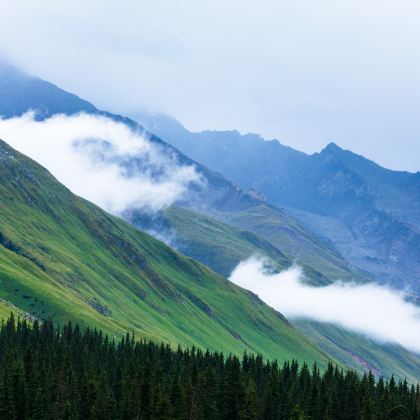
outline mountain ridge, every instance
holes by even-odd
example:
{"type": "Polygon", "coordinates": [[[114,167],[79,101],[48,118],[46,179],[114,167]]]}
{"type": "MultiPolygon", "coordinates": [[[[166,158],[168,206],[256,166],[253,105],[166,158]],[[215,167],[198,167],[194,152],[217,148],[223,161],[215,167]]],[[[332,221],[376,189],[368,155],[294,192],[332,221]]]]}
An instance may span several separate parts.
{"type": "Polygon", "coordinates": [[[331,358],[362,373],[365,369],[363,359],[379,372],[387,376],[392,374],[415,381],[416,356],[397,346],[372,345],[353,334],[345,347],[337,348],[337,338],[350,334],[325,327],[327,342],[319,333],[321,327],[313,324],[289,322],[281,314],[267,306],[253,293],[239,288],[195,261],[178,254],[163,244],[72,193],[58,183],[49,172],[0,141],[0,234],[0,316],[5,316],[12,312],[29,319],[51,317],[61,323],[71,320],[85,325],[96,326],[115,337],[121,336],[127,331],[133,331],[137,336],[187,346],[191,345],[240,354],[244,351],[261,353],[268,358],[283,360],[292,358],[308,362],[316,361],[323,368],[331,358]],[[362,355],[357,349],[359,345],[368,347],[362,355]]]}
{"type": "MultiPolygon", "coordinates": [[[[196,187],[191,190],[187,200],[177,204],[194,211],[205,213],[210,216],[229,223],[236,212],[241,212],[241,217],[235,218],[235,225],[240,228],[245,229],[267,240],[275,239],[274,245],[280,250],[291,245],[290,249],[296,253],[290,256],[305,265],[315,265],[314,269],[320,271],[326,269],[325,275],[329,275],[335,278],[353,278],[352,267],[335,251],[327,249],[327,245],[308,230],[299,222],[267,202],[260,199],[257,195],[250,193],[229,181],[221,174],[198,163],[155,135],[147,131],[140,125],[131,119],[99,110],[92,105],[93,114],[107,117],[126,124],[133,129],[144,133],[151,141],[159,143],[168,154],[174,154],[180,164],[194,165],[198,171],[207,181],[204,188],[196,187]],[[254,212],[258,212],[258,223],[264,221],[269,222],[275,231],[275,235],[265,236],[267,230],[262,226],[253,226],[254,212]],[[337,254],[331,259],[331,254],[337,254]]],[[[42,93],[47,85],[49,90],[52,85],[37,78],[30,77],[20,72],[19,80],[29,80],[24,83],[19,82],[15,89],[19,91],[26,89],[28,83],[32,84],[31,91],[36,91],[39,108],[49,110],[42,118],[56,114],[55,103],[50,101],[49,94],[44,98],[42,93]]],[[[0,109],[7,108],[7,104],[14,100],[13,91],[9,85],[7,79],[0,80],[0,101],[3,105],[0,109]],[[6,96],[4,86],[8,86],[8,92],[6,96]]],[[[37,108],[33,97],[27,105],[27,110],[37,108]]],[[[80,102],[80,111],[86,111],[85,101],[79,98],[80,102]]],[[[9,109],[4,117],[12,117],[17,115],[9,109]]],[[[73,105],[67,114],[76,113],[77,109],[73,105]]],[[[60,113],[65,105],[65,97],[59,107],[60,113]]],[[[136,161],[130,166],[130,170],[136,167],[136,161]]],[[[65,95],[65,91],[60,90],[60,95],[65,95]]],[[[366,276],[362,273],[357,273],[362,278],[366,276]]],[[[76,100],[73,94],[70,101],[76,100]]],[[[25,111],[21,106],[21,114],[25,111]]]]}
{"type": "Polygon", "coordinates": [[[369,272],[379,283],[390,283],[395,287],[403,288],[409,286],[420,291],[420,177],[418,172],[414,173],[385,169],[374,162],[331,143],[320,152],[310,155],[292,149],[275,140],[266,141],[257,135],[242,135],[234,131],[221,132],[207,131],[196,133],[178,129],[173,137],[169,136],[172,118],[168,119],[163,115],[151,117],[146,114],[137,114],[137,118],[147,127],[152,126],[157,133],[196,160],[220,172],[243,188],[254,188],[262,193],[268,201],[288,212],[332,246],[351,263],[363,271],[369,272]],[[406,279],[406,273],[411,273],[411,279],[406,279]]]}
{"type": "Polygon", "coordinates": [[[328,358],[285,321],[284,317],[261,302],[248,292],[234,285],[201,264],[174,251],[162,243],[135,229],[130,225],[71,193],[43,168],[0,141],[0,187],[1,199],[0,230],[1,234],[0,255],[0,290],[2,299],[37,318],[51,317],[60,322],[74,321],[103,328],[107,332],[117,336],[131,330],[140,336],[187,346],[194,345],[240,354],[246,349],[253,352],[261,351],[266,357],[286,359],[295,354],[325,364],[328,358]]]}
{"type": "MultiPolygon", "coordinates": [[[[186,243],[191,245],[197,238],[197,234],[204,225],[211,238],[198,238],[201,251],[192,256],[211,266],[219,272],[226,274],[232,267],[232,262],[225,263],[230,258],[218,259],[221,253],[226,253],[222,257],[229,257],[229,253],[235,253],[235,258],[246,258],[252,250],[266,251],[275,245],[274,257],[282,269],[281,250],[286,249],[295,253],[294,260],[299,252],[304,252],[303,259],[296,259],[301,264],[308,260],[311,267],[310,280],[314,285],[320,285],[335,279],[367,281],[370,277],[359,271],[354,271],[334,248],[329,248],[311,231],[306,229],[303,224],[286,212],[260,199],[259,194],[252,193],[248,194],[235,185],[226,180],[222,175],[203,166],[199,166],[202,173],[208,173],[213,193],[209,195],[209,190],[198,191],[196,199],[189,203],[180,203],[187,206],[183,209],[173,209],[172,220],[177,219],[186,243]],[[188,228],[194,226],[195,232],[189,233],[188,228]],[[232,242],[242,245],[233,247],[232,242]],[[321,270],[323,274],[317,274],[317,270],[321,270]],[[195,224],[190,222],[193,216],[195,224]],[[221,229],[223,234],[219,236],[221,229]]],[[[371,344],[362,337],[349,334],[342,330],[338,332],[334,328],[323,325],[313,325],[308,329],[294,321],[294,325],[313,341],[318,340],[320,347],[331,349],[341,362],[361,371],[360,360],[365,360],[386,375],[397,374],[401,377],[413,375],[412,362],[416,358],[401,348],[394,349],[378,344],[371,344]],[[348,343],[346,350],[342,345],[335,347],[344,336],[348,343]]],[[[187,299],[205,313],[209,311],[205,298],[190,293],[189,288],[181,287],[187,299]]],[[[144,130],[131,119],[98,110],[94,115],[101,115],[127,124],[134,130],[144,130]]],[[[109,308],[100,301],[89,299],[89,308],[97,313],[106,317],[109,308]]],[[[168,150],[174,150],[184,163],[194,164],[193,160],[167,145],[168,150]]],[[[150,134],[150,139],[166,147],[166,143],[158,137],[150,134]]],[[[162,323],[167,326],[165,319],[161,318],[162,322],[152,327],[159,333],[162,323]]],[[[302,153],[286,148],[294,156],[301,157],[302,153]]],[[[249,292],[248,294],[256,304],[260,301],[256,296],[249,292]]],[[[167,289],[164,282],[160,284],[167,293],[171,293],[171,288],[167,289]]],[[[270,147],[276,147],[277,141],[272,141],[270,147]]],[[[128,313],[132,314],[132,309],[128,306],[128,313]]],[[[182,331],[181,337],[185,337],[186,332],[182,331]]],[[[141,290],[138,297],[145,295],[141,290]]],[[[233,335],[231,330],[228,343],[233,335]]],[[[290,262],[290,256],[286,256],[288,263],[290,262]]],[[[18,266],[23,263],[19,260],[18,266]]],[[[0,101],[5,98],[0,96],[0,101]]],[[[154,280],[159,282],[159,277],[154,280]]]]}

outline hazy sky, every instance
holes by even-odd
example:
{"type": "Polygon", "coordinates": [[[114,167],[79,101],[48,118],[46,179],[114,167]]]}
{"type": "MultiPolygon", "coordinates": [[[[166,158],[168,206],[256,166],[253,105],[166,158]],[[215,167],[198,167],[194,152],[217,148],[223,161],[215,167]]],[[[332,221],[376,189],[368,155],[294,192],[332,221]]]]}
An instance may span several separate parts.
{"type": "Polygon", "coordinates": [[[0,0],[0,53],[19,66],[90,100],[100,107],[121,112],[129,112],[146,106],[172,114],[191,129],[237,129],[242,132],[257,132],[268,138],[279,138],[283,143],[308,152],[318,151],[331,141],[375,160],[387,167],[415,171],[420,170],[420,4],[417,0],[296,0],[284,1],[253,0],[177,0],[123,1],[75,0],[66,2],[53,0],[0,0]]]}

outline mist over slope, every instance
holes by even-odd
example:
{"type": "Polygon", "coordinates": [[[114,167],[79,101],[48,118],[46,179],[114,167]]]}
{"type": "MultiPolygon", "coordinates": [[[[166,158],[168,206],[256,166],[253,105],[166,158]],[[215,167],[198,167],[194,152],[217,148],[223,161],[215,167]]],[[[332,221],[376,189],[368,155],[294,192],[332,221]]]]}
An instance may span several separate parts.
{"type": "Polygon", "coordinates": [[[29,112],[20,117],[0,120],[0,133],[12,146],[45,166],[62,182],[75,193],[91,201],[114,214],[118,214],[130,207],[135,207],[146,212],[155,212],[183,198],[191,187],[200,185],[202,181],[194,166],[179,163],[176,157],[158,143],[150,141],[143,131],[135,131],[125,124],[100,115],[81,113],[69,116],[58,114],[41,121],[34,120],[35,112],[29,112]]]}
{"type": "MultiPolygon", "coordinates": [[[[149,232],[209,266],[223,275],[228,275],[238,262],[256,253],[269,257],[278,269],[290,267],[295,260],[305,266],[305,273],[309,282],[317,285],[330,283],[333,279],[367,281],[369,277],[353,268],[341,255],[289,214],[266,202],[260,194],[253,190],[245,192],[228,181],[221,175],[195,162],[129,119],[94,109],[86,113],[82,99],[79,112],[75,106],[63,114],[53,112],[55,104],[42,94],[48,82],[22,75],[15,90],[27,89],[26,83],[39,92],[38,103],[29,100],[36,116],[23,115],[2,121],[10,134],[17,135],[15,139],[37,158],[46,159],[44,163],[54,172],[58,169],[65,172],[64,183],[71,182],[73,168],[77,179],[80,163],[87,163],[88,183],[76,186],[92,190],[86,197],[117,213],[136,226],[149,232]],[[60,160],[66,159],[69,150],[63,152],[56,161],[48,159],[49,147],[60,148],[54,141],[61,142],[70,147],[71,154],[76,153],[77,159],[73,157],[60,168],[60,160]],[[106,175],[111,167],[111,182],[103,183],[94,191],[102,170],[106,175]],[[164,188],[168,179],[175,180],[183,188],[164,188]],[[109,202],[97,201],[97,194],[101,191],[110,197],[109,202]],[[32,131],[37,140],[32,143],[28,139],[27,134],[32,131]],[[184,173],[185,168],[190,176],[178,178],[175,174],[184,173]],[[109,206],[113,201],[123,204],[119,206],[109,206]],[[144,179],[153,188],[145,189],[144,179]],[[132,140],[139,143],[133,147],[132,140]],[[120,136],[124,141],[119,145],[120,136]]],[[[393,349],[365,340],[362,336],[345,334],[325,324],[311,324],[311,328],[301,329],[327,352],[332,351],[335,359],[360,371],[372,366],[376,371],[388,376],[394,373],[402,377],[411,377],[417,358],[403,348],[393,349]]],[[[15,100],[12,88],[0,100],[15,100]]],[[[62,93],[61,106],[66,103],[65,92],[58,90],[62,93]]],[[[104,310],[100,302],[97,310],[104,310]]]]}
{"type": "MultiPolygon", "coordinates": [[[[2,142],[0,146],[0,207],[0,277],[1,311],[12,310],[18,313],[39,318],[50,316],[60,322],[70,319],[86,325],[95,325],[116,336],[130,329],[138,336],[188,345],[197,345],[239,354],[245,349],[271,358],[286,359],[295,358],[309,362],[316,360],[322,367],[329,359],[344,360],[343,366],[352,366],[360,372],[367,368],[364,362],[349,364],[343,353],[335,351],[329,355],[328,345],[321,351],[289,324],[283,316],[263,303],[256,295],[234,286],[202,265],[175,252],[168,247],[76,196],[62,186],[43,168],[15,151],[2,142]]],[[[401,348],[397,358],[376,345],[369,345],[382,357],[386,355],[395,368],[391,373],[379,358],[372,364],[378,373],[410,378],[414,369],[410,368],[412,356],[401,348]]]]}
{"type": "MultiPolygon", "coordinates": [[[[286,250],[288,254],[302,264],[310,266],[315,270],[333,279],[344,279],[365,278],[364,274],[356,270],[335,250],[330,247],[294,218],[268,203],[252,191],[242,190],[219,174],[194,161],[143,128],[132,120],[97,109],[92,105],[72,94],[67,97],[65,92],[49,83],[6,66],[2,71],[5,75],[0,84],[0,100],[5,119],[21,115],[30,110],[35,112],[36,119],[40,124],[55,115],[62,113],[70,116],[82,112],[108,119],[118,123],[122,122],[137,133],[148,139],[149,143],[155,145],[163,155],[176,162],[178,167],[193,167],[203,182],[191,184],[189,188],[175,204],[191,210],[201,212],[255,234],[270,242],[281,251],[286,250]],[[58,107],[57,104],[56,97],[60,98],[58,107]],[[7,106],[16,103],[20,106],[7,106]],[[65,109],[68,101],[69,107],[65,109]]],[[[124,170],[129,174],[137,171],[142,173],[145,169],[141,156],[137,155],[123,161],[124,170]]],[[[139,221],[144,214],[144,209],[133,206],[123,213],[128,221],[139,221]]],[[[110,140],[111,131],[100,138],[101,144],[110,140]]],[[[84,120],[68,118],[67,123],[84,120]]],[[[95,200],[95,195],[87,197],[91,200],[95,200]]],[[[27,141],[24,131],[22,141],[27,141]]],[[[92,131],[92,127],[86,126],[87,131],[92,131]]],[[[111,138],[111,143],[119,140],[115,138],[111,138]]],[[[107,126],[114,126],[109,120],[107,126]]],[[[189,222],[185,219],[184,224],[189,222]]],[[[141,224],[137,226],[143,228],[141,224]]]]}
{"type": "Polygon", "coordinates": [[[51,317],[61,323],[71,320],[82,324],[101,327],[105,331],[116,336],[132,331],[138,336],[188,346],[195,345],[216,350],[241,354],[244,350],[263,353],[266,357],[285,359],[297,357],[301,360],[318,361],[324,366],[329,358],[287,323],[284,317],[248,292],[233,285],[201,264],[174,251],[167,246],[73,194],[39,165],[11,148],[5,142],[0,142],[0,293],[2,300],[37,318],[51,317]]]}
{"type": "Polygon", "coordinates": [[[240,263],[231,274],[230,279],[234,283],[259,295],[264,301],[290,318],[304,318],[337,325],[366,335],[380,341],[397,343],[415,352],[420,355],[420,308],[408,300],[409,297],[400,292],[372,283],[363,284],[345,283],[338,282],[320,287],[315,287],[304,283],[304,275],[300,267],[295,266],[280,272],[275,272],[268,261],[260,258],[252,258],[240,263]]]}
{"type": "Polygon", "coordinates": [[[331,144],[319,153],[308,155],[285,146],[275,140],[266,141],[256,134],[241,135],[236,131],[207,131],[196,133],[189,132],[178,122],[164,114],[134,114],[138,121],[199,162],[221,173],[244,188],[253,188],[261,192],[269,202],[286,209],[289,214],[297,218],[311,230],[334,246],[347,260],[361,269],[369,272],[380,282],[390,283],[398,287],[411,287],[420,292],[420,173],[399,172],[388,170],[352,152],[343,150],[335,144],[331,144]]]}
{"type": "Polygon", "coordinates": [[[260,257],[253,257],[239,263],[228,278],[234,283],[257,294],[266,303],[285,314],[292,324],[323,348],[332,353],[337,360],[358,370],[362,367],[370,370],[377,375],[406,375],[408,371],[412,379],[420,376],[420,308],[410,301],[410,297],[401,292],[372,283],[359,284],[337,282],[316,288],[305,280],[305,275],[300,267],[294,266],[279,271],[268,259],[260,257]]]}

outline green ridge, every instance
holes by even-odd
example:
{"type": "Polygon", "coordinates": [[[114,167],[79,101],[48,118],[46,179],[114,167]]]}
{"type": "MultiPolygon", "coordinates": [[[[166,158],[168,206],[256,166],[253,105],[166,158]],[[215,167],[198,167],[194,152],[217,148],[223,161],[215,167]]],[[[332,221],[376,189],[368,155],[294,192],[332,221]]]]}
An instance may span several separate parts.
{"type": "Polygon", "coordinates": [[[205,215],[178,207],[170,207],[163,212],[171,227],[175,229],[175,246],[183,253],[207,265],[215,271],[225,276],[229,276],[238,263],[254,255],[264,256],[270,259],[275,267],[279,269],[284,269],[290,266],[293,261],[268,242],[248,231],[234,227],[205,215]]]}
{"type": "Polygon", "coordinates": [[[135,229],[123,221],[108,214],[92,204],[74,195],[51,176],[46,170],[1,142],[0,153],[0,298],[39,318],[50,316],[61,324],[70,319],[85,325],[97,326],[117,337],[131,330],[138,336],[188,346],[195,345],[210,349],[241,354],[244,350],[258,352],[269,358],[289,359],[293,358],[310,363],[316,360],[322,366],[326,365],[328,357],[287,322],[284,317],[263,303],[254,295],[232,284],[203,265],[174,251],[166,245],[135,229]]]}
{"type": "Polygon", "coordinates": [[[322,273],[322,279],[350,281],[366,281],[371,280],[366,274],[347,263],[341,256],[332,249],[327,247],[325,243],[319,240],[294,219],[275,207],[264,204],[233,212],[217,211],[212,212],[212,216],[229,224],[249,231],[264,239],[280,250],[287,250],[287,254],[293,257],[296,262],[302,265],[310,267],[318,273],[322,273]]]}
{"type": "MultiPolygon", "coordinates": [[[[268,242],[251,233],[229,225],[209,217],[179,208],[173,207],[164,211],[170,226],[175,227],[175,245],[185,253],[206,264],[217,272],[225,274],[231,272],[238,262],[245,259],[254,254],[264,255],[270,258],[277,269],[287,268],[293,262],[268,242]]],[[[414,384],[420,377],[420,357],[398,345],[383,343],[370,339],[363,335],[352,332],[331,324],[304,320],[291,320],[292,324],[333,358],[342,364],[360,372],[371,370],[378,376],[390,377],[394,375],[403,380],[405,378],[414,384]]],[[[306,275],[313,284],[320,284],[326,279],[316,271],[306,268],[306,275]]]]}
{"type": "Polygon", "coordinates": [[[384,376],[389,378],[393,375],[402,380],[406,379],[411,383],[418,383],[420,376],[420,355],[415,354],[396,344],[378,342],[357,333],[343,329],[331,324],[305,320],[298,320],[292,322],[305,336],[309,337],[323,349],[342,364],[360,372],[363,370],[370,370],[377,376],[384,376]]]}
{"type": "MultiPolygon", "coordinates": [[[[253,256],[260,256],[268,258],[273,267],[280,271],[288,268],[294,264],[294,259],[286,255],[265,239],[247,230],[234,226],[200,213],[173,206],[163,211],[164,225],[168,225],[174,232],[173,245],[184,254],[189,256],[203,263],[219,274],[228,277],[239,263],[253,256]]],[[[308,282],[317,285],[330,283],[329,279],[323,274],[302,263],[303,268],[308,282]]],[[[136,225],[136,220],[131,221],[136,225]]]]}

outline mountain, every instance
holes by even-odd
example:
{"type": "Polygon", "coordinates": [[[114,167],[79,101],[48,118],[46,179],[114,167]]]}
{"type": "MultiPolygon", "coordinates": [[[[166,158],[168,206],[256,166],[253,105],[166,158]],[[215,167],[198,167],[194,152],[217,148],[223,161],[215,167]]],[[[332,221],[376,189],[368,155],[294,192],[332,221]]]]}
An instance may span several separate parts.
{"type": "MultiPolygon", "coordinates": [[[[268,241],[247,230],[239,228],[203,214],[176,206],[172,206],[151,216],[135,211],[123,215],[134,225],[165,241],[181,252],[203,263],[219,274],[228,277],[239,263],[253,256],[265,257],[269,260],[274,269],[280,271],[291,267],[294,263],[294,259],[284,254],[268,241]]],[[[303,265],[302,267],[308,282],[316,285],[327,284],[331,282],[328,277],[309,266],[303,265]]]]}
{"type": "Polygon", "coordinates": [[[363,271],[371,273],[379,282],[389,283],[399,288],[409,286],[420,292],[420,173],[397,172],[386,169],[363,157],[332,144],[328,145],[322,152],[310,155],[286,147],[276,140],[267,141],[255,134],[242,135],[236,131],[207,131],[196,133],[190,132],[174,119],[164,115],[143,113],[134,115],[138,121],[197,161],[219,172],[245,189],[252,188],[261,192],[269,202],[286,209],[287,213],[301,221],[307,228],[326,241],[351,263],[363,271]]]}
{"type": "MultiPolygon", "coordinates": [[[[132,217],[133,223],[146,229],[156,229],[159,235],[183,253],[192,257],[199,261],[204,263],[218,273],[228,275],[239,262],[246,259],[251,255],[260,255],[269,258],[272,264],[276,269],[280,270],[290,267],[294,261],[281,253],[268,242],[249,232],[197,213],[181,208],[172,207],[165,210],[151,221],[141,215],[141,220],[132,217]]],[[[340,363],[357,371],[371,370],[375,375],[389,377],[393,375],[415,382],[420,375],[420,357],[395,344],[380,343],[362,335],[343,329],[331,324],[299,319],[290,319],[290,323],[340,363]]],[[[328,278],[306,266],[304,272],[311,283],[317,285],[329,282],[328,278]]]]}
{"type": "Polygon", "coordinates": [[[325,366],[328,357],[290,325],[283,316],[266,305],[254,295],[234,285],[199,263],[177,253],[167,246],[103,211],[92,204],[74,195],[40,166],[1,142],[0,147],[0,291],[2,302],[7,302],[37,318],[51,317],[62,323],[69,319],[84,325],[96,326],[116,336],[132,330],[137,336],[188,346],[192,345],[240,354],[244,351],[262,352],[266,357],[284,359],[316,360],[325,366]]]}
{"type": "Polygon", "coordinates": [[[135,212],[128,214],[123,214],[125,218],[129,219],[134,225],[161,239],[184,254],[189,256],[203,263],[221,275],[228,277],[239,263],[253,255],[259,255],[268,258],[278,270],[285,269],[293,264],[293,260],[285,255],[270,243],[248,231],[237,228],[203,214],[176,206],[172,206],[152,215],[135,212]]]}
{"type": "MultiPolygon", "coordinates": [[[[401,348],[390,357],[387,347],[370,343],[355,335],[351,343],[334,344],[314,332],[320,328],[312,325],[312,330],[305,330],[320,342],[321,350],[307,339],[280,314],[263,303],[256,295],[239,288],[195,261],[177,253],[167,246],[71,193],[39,165],[0,142],[0,315],[4,316],[12,311],[29,319],[51,317],[61,323],[71,320],[83,325],[96,326],[117,337],[127,331],[133,331],[137,336],[188,346],[194,345],[239,354],[245,349],[251,352],[260,352],[265,356],[282,360],[295,358],[309,362],[317,361],[323,367],[329,359],[344,361],[342,365],[361,370],[372,367],[379,374],[394,374],[414,380],[414,375],[420,374],[420,359],[401,348]],[[360,351],[355,346],[367,346],[371,354],[364,358],[366,350],[360,351]]],[[[228,232],[222,235],[225,241],[231,238],[228,226],[228,232]]],[[[267,245],[277,260],[278,255],[267,245]]],[[[205,218],[205,222],[215,223],[205,218]]],[[[242,233],[233,229],[235,234],[242,233]]]]}
{"type": "Polygon", "coordinates": [[[9,118],[14,116],[21,115],[31,109],[37,110],[39,117],[47,117],[56,113],[73,114],[82,111],[90,113],[97,110],[90,102],[81,99],[75,95],[64,91],[53,84],[35,77],[30,76],[23,72],[5,63],[0,62],[0,95],[2,99],[0,102],[0,115],[9,118]]]}
{"type": "MultiPolygon", "coordinates": [[[[323,284],[338,278],[348,280],[367,280],[368,276],[352,267],[340,254],[288,213],[268,203],[257,190],[245,192],[227,180],[221,175],[195,162],[154,135],[147,133],[151,140],[160,144],[168,153],[175,154],[180,162],[196,165],[197,169],[206,179],[205,188],[192,190],[188,200],[177,204],[150,219],[135,209],[128,209],[124,217],[136,226],[143,228],[224,275],[228,274],[237,262],[254,254],[269,256],[279,270],[297,261],[305,266],[305,272],[313,284],[323,284]]],[[[138,319],[137,299],[128,305],[123,298],[128,292],[115,287],[108,291],[109,274],[106,270],[116,268],[111,281],[126,279],[125,270],[106,254],[97,260],[96,253],[90,257],[77,248],[77,256],[71,258],[72,268],[79,274],[79,268],[75,262],[80,257],[84,268],[97,267],[101,276],[100,282],[95,275],[92,279],[99,282],[101,301],[84,298],[75,305],[75,297],[54,289],[54,293],[47,293],[53,300],[53,310],[41,312],[41,316],[53,314],[64,322],[68,317],[101,327],[118,335],[130,327],[142,336],[146,335],[158,339],[171,340],[175,335],[175,342],[200,343],[211,342],[215,349],[225,337],[213,333],[212,327],[197,327],[195,320],[188,329],[191,313],[187,311],[179,318],[179,313],[154,305],[156,291],[151,293],[152,299],[142,317],[146,327],[138,319]],[[110,316],[107,310],[108,300],[115,303],[110,316]],[[52,297],[56,293],[63,296],[63,303],[52,297]],[[65,312],[63,304],[66,300],[70,302],[65,312]]],[[[420,374],[416,368],[420,363],[416,356],[397,346],[391,347],[372,342],[362,336],[348,333],[333,326],[313,323],[309,329],[302,323],[293,321],[293,325],[318,342],[328,355],[334,354],[333,358],[360,371],[372,367],[377,372],[388,376],[392,373],[415,380],[420,374]]],[[[0,300],[0,313],[9,313],[11,308],[21,314],[33,310],[34,303],[19,295],[14,296],[8,295],[8,299],[0,300]],[[11,302],[18,302],[14,308],[11,302]]],[[[213,294],[213,290],[193,291],[193,298],[189,295],[191,288],[182,283],[185,299],[194,302],[205,311],[210,307],[206,294],[213,294]]],[[[41,119],[55,114],[55,104],[50,102],[40,94],[36,103],[28,95],[28,109],[44,109],[43,114],[37,117],[41,119]]],[[[80,107],[66,108],[67,93],[55,87],[63,94],[58,112],[72,113],[82,111],[86,112],[84,101],[80,99],[80,107]]],[[[103,115],[125,123],[137,130],[142,130],[133,120],[98,110],[92,105],[91,113],[103,115]]],[[[13,78],[9,83],[8,95],[0,95],[0,102],[6,103],[15,101],[13,92],[23,89],[21,82],[12,89],[13,78]]],[[[167,263],[155,260],[156,272],[169,274],[172,282],[172,270],[180,270],[170,262],[167,270],[167,263]]],[[[44,251],[55,247],[58,238],[62,239],[63,234],[57,233],[54,237],[46,236],[41,245],[44,251]]],[[[20,273],[19,267],[28,261],[24,258],[17,261],[9,278],[24,280],[25,273],[20,273]]],[[[51,85],[39,79],[25,75],[26,84],[35,84],[37,92],[51,85]]],[[[241,316],[235,306],[232,311],[224,312],[226,326],[229,317],[233,317],[235,326],[241,316]]],[[[114,238],[106,237],[99,245],[95,242],[89,242],[88,250],[102,249],[103,242],[113,244],[114,238]]],[[[261,343],[261,352],[278,355],[280,349],[265,350],[267,344],[261,343]]],[[[118,246],[117,251],[112,251],[113,258],[121,258],[121,251],[118,246]]],[[[227,341],[223,349],[235,347],[234,342],[227,341]]],[[[68,263],[65,259],[60,265],[60,273],[68,271],[62,267],[68,263]]],[[[130,162],[130,170],[143,170],[136,167],[136,162],[130,162]]],[[[36,231],[35,236],[42,239],[45,231],[36,231]]],[[[253,321],[253,329],[260,329],[259,324],[253,321]]],[[[247,293],[258,303],[259,299],[251,293],[247,293]]],[[[69,94],[69,103],[73,103],[74,95],[69,94]]],[[[39,291],[37,298],[46,293],[44,289],[39,291]]],[[[67,229],[65,235],[70,234],[74,229],[67,229]]],[[[67,255],[66,249],[57,258],[67,255]]],[[[250,335],[264,333],[247,331],[250,335]]],[[[94,240],[98,232],[91,232],[94,240]]],[[[30,237],[24,228],[22,234],[30,237]]],[[[5,294],[0,288],[0,298],[5,294]]],[[[20,115],[9,112],[8,116],[20,115]]],[[[243,310],[250,311],[245,304],[243,310]]],[[[248,315],[254,318],[252,310],[248,315]]],[[[295,328],[294,333],[301,335],[295,328]]]]}
{"type": "Polygon", "coordinates": [[[397,344],[379,342],[368,337],[332,324],[319,322],[311,320],[297,319],[291,323],[300,331],[342,364],[360,372],[362,370],[369,370],[377,376],[404,378],[411,383],[417,383],[420,376],[420,355],[411,352],[397,344]]]}
{"type": "MultiPolygon", "coordinates": [[[[254,190],[241,189],[220,174],[194,161],[152,133],[145,133],[151,141],[158,143],[162,152],[176,157],[177,162],[188,165],[194,165],[205,181],[202,185],[192,187],[186,199],[177,204],[181,207],[198,212],[248,231],[275,246],[281,253],[286,254],[300,264],[308,266],[332,280],[337,279],[351,280],[356,279],[367,279],[366,275],[352,267],[340,254],[307,228],[294,217],[267,202],[254,190]]],[[[126,124],[136,130],[145,131],[134,120],[99,110],[92,104],[47,82],[6,65],[0,66],[0,110],[4,117],[18,116],[31,109],[37,111],[37,118],[42,119],[58,113],[73,114],[81,112],[105,116],[126,124]]],[[[131,159],[127,165],[130,171],[144,171],[140,159],[131,159]]],[[[141,219],[135,208],[125,213],[128,221],[132,222],[131,216],[137,220],[141,219]]],[[[179,212],[178,220],[187,214],[179,212]]],[[[190,223],[188,215],[182,224],[190,223]]]]}

